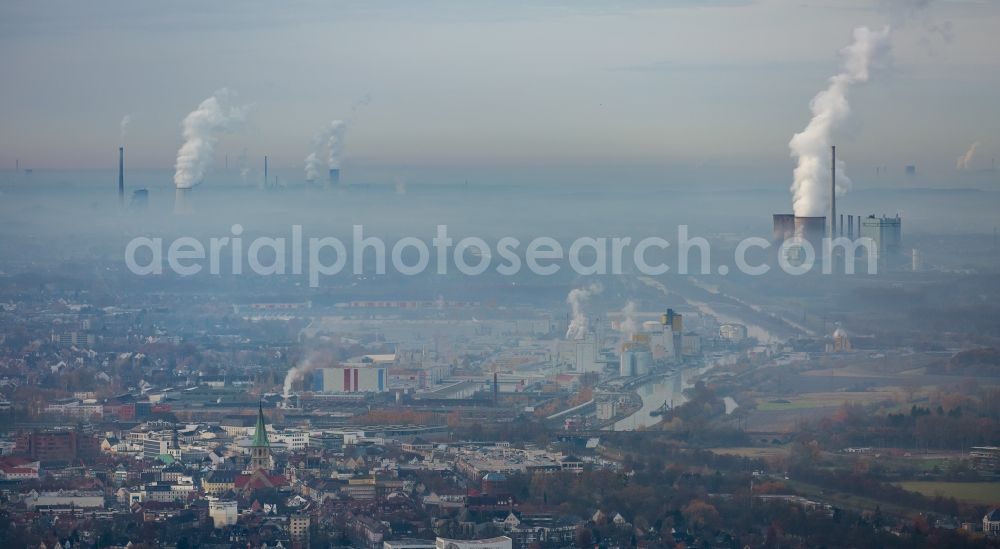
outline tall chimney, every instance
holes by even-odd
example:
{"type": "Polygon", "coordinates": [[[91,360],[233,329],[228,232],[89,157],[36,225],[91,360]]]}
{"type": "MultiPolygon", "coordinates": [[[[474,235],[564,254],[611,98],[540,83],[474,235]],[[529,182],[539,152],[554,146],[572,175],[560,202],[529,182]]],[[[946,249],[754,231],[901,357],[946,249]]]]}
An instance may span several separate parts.
{"type": "Polygon", "coordinates": [[[836,235],[836,152],[836,147],[835,145],[831,147],[832,160],[831,163],[831,205],[829,223],[829,235],[832,240],[836,235]]]}
{"type": "Polygon", "coordinates": [[[119,150],[119,163],[118,186],[118,191],[120,206],[124,206],[124,187],[123,164],[123,154],[124,147],[120,145],[119,150]]]}
{"type": "Polygon", "coordinates": [[[268,158],[266,154],[264,157],[264,188],[266,188],[268,184],[268,158]]]}

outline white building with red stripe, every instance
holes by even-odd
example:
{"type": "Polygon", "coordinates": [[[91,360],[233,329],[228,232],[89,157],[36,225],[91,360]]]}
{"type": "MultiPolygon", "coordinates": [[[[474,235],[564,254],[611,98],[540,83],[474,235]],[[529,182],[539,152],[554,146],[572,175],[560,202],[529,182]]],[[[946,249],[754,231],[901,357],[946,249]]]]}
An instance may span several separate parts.
{"type": "Polygon", "coordinates": [[[313,374],[313,390],[325,393],[350,393],[383,392],[388,391],[388,381],[387,368],[378,366],[361,366],[352,365],[317,369],[313,374]]]}

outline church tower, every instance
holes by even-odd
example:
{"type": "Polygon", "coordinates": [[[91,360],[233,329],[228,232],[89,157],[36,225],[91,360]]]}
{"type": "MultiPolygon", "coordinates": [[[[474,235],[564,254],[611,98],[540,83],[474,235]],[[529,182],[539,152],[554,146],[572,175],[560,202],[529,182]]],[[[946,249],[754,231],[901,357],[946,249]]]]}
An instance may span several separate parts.
{"type": "Polygon", "coordinates": [[[250,452],[251,456],[249,471],[253,472],[261,469],[268,472],[272,467],[271,452],[263,413],[262,404],[259,404],[259,411],[254,433],[250,452]]]}

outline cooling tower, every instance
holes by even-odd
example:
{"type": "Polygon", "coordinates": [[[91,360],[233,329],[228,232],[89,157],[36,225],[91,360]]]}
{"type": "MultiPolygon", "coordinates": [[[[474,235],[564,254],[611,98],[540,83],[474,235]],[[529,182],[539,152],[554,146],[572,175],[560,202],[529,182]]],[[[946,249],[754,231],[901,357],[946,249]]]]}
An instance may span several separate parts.
{"type": "Polygon", "coordinates": [[[779,243],[794,235],[795,227],[795,218],[794,214],[773,214],[773,241],[779,243]]]}
{"type": "Polygon", "coordinates": [[[794,235],[803,239],[809,242],[818,254],[821,250],[822,241],[826,232],[826,217],[794,217],[794,235]]]}

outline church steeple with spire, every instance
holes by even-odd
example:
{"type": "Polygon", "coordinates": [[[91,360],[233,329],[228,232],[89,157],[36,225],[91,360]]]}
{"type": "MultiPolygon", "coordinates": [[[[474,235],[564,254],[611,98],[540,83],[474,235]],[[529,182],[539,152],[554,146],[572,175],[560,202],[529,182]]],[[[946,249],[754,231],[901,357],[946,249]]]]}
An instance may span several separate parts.
{"type": "Polygon", "coordinates": [[[251,459],[249,469],[251,472],[259,469],[270,470],[272,466],[271,454],[263,410],[261,402],[259,407],[257,420],[251,446],[251,459]]]}

